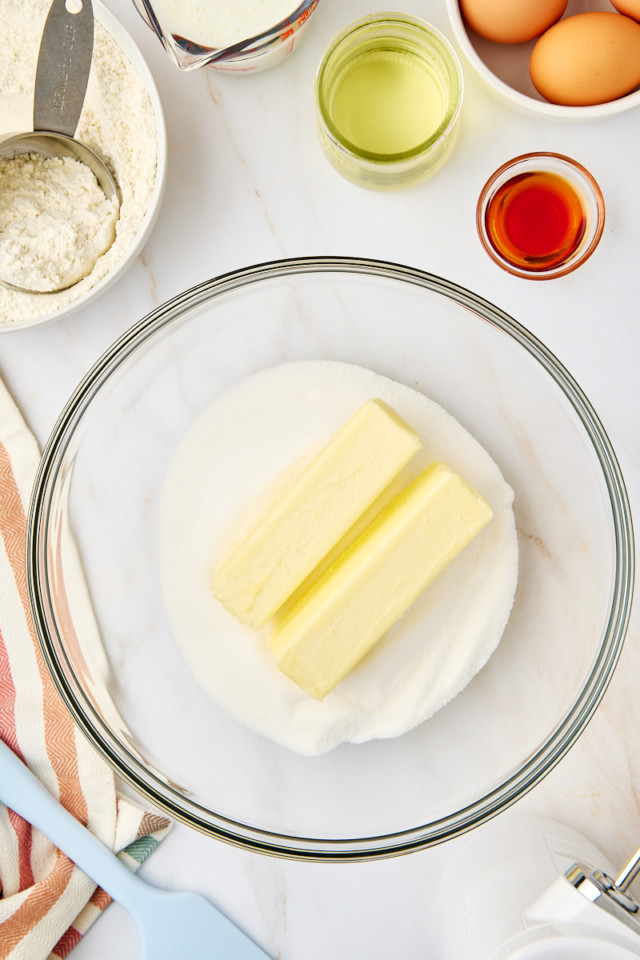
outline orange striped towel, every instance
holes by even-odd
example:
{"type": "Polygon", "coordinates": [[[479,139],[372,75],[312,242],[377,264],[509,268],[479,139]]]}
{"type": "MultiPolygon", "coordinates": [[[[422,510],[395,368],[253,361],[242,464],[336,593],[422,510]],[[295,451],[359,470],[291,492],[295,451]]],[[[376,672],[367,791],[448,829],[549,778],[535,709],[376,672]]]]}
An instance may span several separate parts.
{"type": "MultiPolygon", "coordinates": [[[[26,509],[39,459],[37,444],[0,381],[0,737],[23,759],[59,801],[134,869],[149,855],[169,828],[169,820],[145,811],[117,793],[113,774],[76,727],[58,695],[43,660],[36,638],[27,597],[25,563],[26,509]]],[[[106,894],[29,824],[0,804],[0,960],[42,960],[65,957],[110,900],[106,894]]]]}

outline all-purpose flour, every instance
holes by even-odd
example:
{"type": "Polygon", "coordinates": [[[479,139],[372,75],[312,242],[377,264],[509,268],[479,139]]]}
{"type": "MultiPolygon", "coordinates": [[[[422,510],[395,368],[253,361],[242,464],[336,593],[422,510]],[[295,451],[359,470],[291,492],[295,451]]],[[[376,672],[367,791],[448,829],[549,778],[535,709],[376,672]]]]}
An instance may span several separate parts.
{"type": "Polygon", "coordinates": [[[68,287],[90,273],[99,257],[110,247],[114,239],[118,205],[116,199],[107,199],[94,174],[86,165],[71,157],[46,157],[36,154],[17,154],[10,158],[0,157],[0,277],[15,286],[32,291],[50,292],[68,287]]]}
{"type": "Polygon", "coordinates": [[[212,700],[245,726],[300,753],[311,755],[325,752],[338,744],[398,736],[425,720],[458,694],[489,658],[501,637],[512,606],[517,577],[517,542],[512,505],[513,494],[489,455],[455,419],[421,393],[358,366],[326,361],[281,364],[250,377],[219,397],[192,425],[175,453],[163,490],[160,521],[160,553],[165,600],[174,635],[188,669],[212,700]],[[450,465],[485,497],[495,513],[491,522],[436,580],[358,666],[322,702],[311,699],[277,669],[266,642],[269,627],[257,632],[241,624],[213,598],[210,588],[211,572],[233,542],[242,536],[292,472],[301,468],[361,404],[373,396],[384,400],[420,434],[423,446],[397,481],[403,485],[436,458],[450,465]]]}
{"type": "MultiPolygon", "coordinates": [[[[115,177],[121,194],[120,214],[116,224],[116,238],[88,276],[69,289],[44,296],[16,293],[0,288],[0,324],[18,324],[52,312],[74,301],[106,277],[131,246],[144,220],[155,185],[158,143],[153,107],[142,79],[110,33],[96,20],[94,54],[85,103],[76,133],[76,137],[99,154],[115,177]]],[[[50,4],[49,0],[1,0],[0,17],[4,41],[0,61],[0,133],[28,130],[32,121],[33,88],[40,38],[50,4]]]]}

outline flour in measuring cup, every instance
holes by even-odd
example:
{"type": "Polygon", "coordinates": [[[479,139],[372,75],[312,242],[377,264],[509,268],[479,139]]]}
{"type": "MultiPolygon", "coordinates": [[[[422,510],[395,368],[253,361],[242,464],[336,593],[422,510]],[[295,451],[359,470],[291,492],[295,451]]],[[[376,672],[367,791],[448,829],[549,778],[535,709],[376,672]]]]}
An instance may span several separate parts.
{"type": "MultiPolygon", "coordinates": [[[[19,326],[68,306],[82,297],[112,273],[135,241],[144,223],[155,190],[158,153],[158,137],[154,110],[145,82],[116,40],[100,21],[97,9],[93,56],[85,102],[75,136],[102,158],[117,182],[120,195],[120,210],[114,242],[99,259],[91,272],[72,287],[46,296],[11,291],[0,287],[0,326],[19,326]]],[[[7,134],[20,130],[28,130],[32,119],[34,80],[40,40],[51,0],[1,0],[0,18],[4,42],[0,55],[0,133],[7,134]]]]}
{"type": "Polygon", "coordinates": [[[50,292],[71,286],[90,273],[98,258],[108,250],[114,239],[118,207],[116,199],[107,199],[94,174],[85,164],[71,157],[46,157],[37,153],[0,157],[0,279],[28,291],[50,292]]]}

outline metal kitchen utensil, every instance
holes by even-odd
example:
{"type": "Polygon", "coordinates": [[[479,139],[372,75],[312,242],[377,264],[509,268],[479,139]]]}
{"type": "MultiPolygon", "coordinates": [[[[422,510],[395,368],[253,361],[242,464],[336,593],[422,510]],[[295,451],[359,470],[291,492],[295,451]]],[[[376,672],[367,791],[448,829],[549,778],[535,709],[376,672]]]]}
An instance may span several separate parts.
{"type": "Polygon", "coordinates": [[[130,871],[121,861],[59,804],[21,760],[0,740],[0,800],[47,836],[132,916],[138,930],[141,960],[174,960],[177,956],[192,960],[268,960],[267,954],[202,896],[193,893],[168,891],[150,886],[130,871]]]}
{"type": "Polygon", "coordinates": [[[563,875],[569,883],[590,902],[596,905],[618,920],[640,937],[640,905],[628,892],[629,887],[640,871],[640,847],[614,879],[602,868],[591,868],[579,861],[574,864],[563,875]]]}
{"type": "MultiPolygon", "coordinates": [[[[119,204],[118,190],[114,178],[100,157],[86,145],[74,137],[84,102],[93,54],[94,18],[91,0],[53,0],[43,30],[36,71],[33,113],[33,131],[9,134],[0,140],[0,156],[12,156],[18,153],[38,153],[46,157],[70,157],[83,163],[93,172],[106,198],[119,204]]],[[[42,291],[24,290],[0,278],[0,283],[10,289],[33,293],[42,291]]]]}

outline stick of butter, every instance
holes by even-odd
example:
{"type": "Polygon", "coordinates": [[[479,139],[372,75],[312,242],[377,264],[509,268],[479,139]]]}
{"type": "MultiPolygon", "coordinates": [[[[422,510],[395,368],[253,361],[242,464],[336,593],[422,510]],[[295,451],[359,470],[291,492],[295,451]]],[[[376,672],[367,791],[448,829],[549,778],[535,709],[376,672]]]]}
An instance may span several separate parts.
{"type": "Polygon", "coordinates": [[[270,646],[280,669],[312,697],[322,700],[402,615],[451,560],[455,558],[492,517],[491,508],[481,496],[451,469],[435,461],[387,505],[360,536],[292,608],[270,638],[270,646]]]}
{"type": "Polygon", "coordinates": [[[290,485],[286,487],[245,538],[235,546],[213,575],[212,588],[214,596],[240,620],[257,629],[264,625],[401,470],[421,446],[419,435],[381,400],[373,399],[364,403],[327,443],[290,485]]]}

